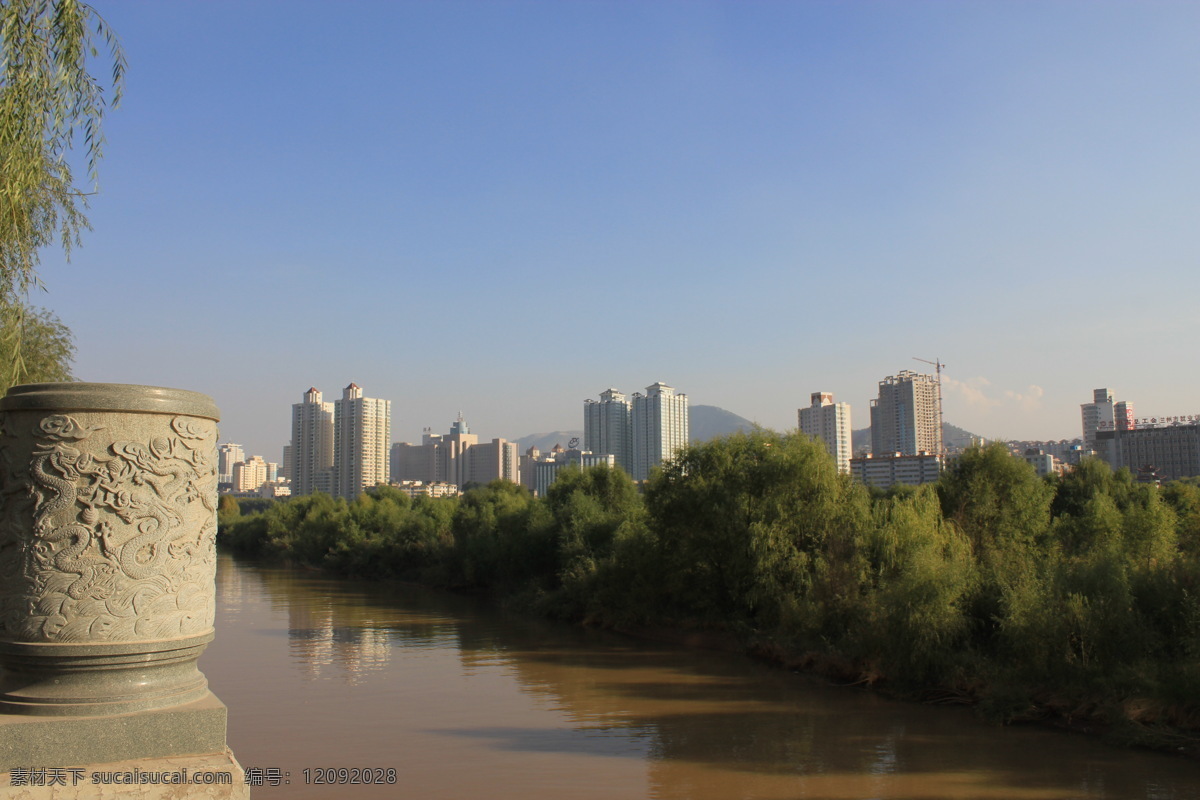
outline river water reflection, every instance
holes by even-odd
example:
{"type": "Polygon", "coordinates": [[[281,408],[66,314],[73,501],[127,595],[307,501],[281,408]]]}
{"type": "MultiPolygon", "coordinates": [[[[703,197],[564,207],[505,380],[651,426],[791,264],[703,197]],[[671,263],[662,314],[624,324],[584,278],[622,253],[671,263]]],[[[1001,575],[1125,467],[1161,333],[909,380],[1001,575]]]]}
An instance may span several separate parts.
{"type": "Polygon", "coordinates": [[[1037,798],[1200,798],[1200,765],[1164,756],[1118,750],[1085,738],[1035,729],[998,728],[977,722],[968,712],[909,705],[819,683],[730,655],[698,651],[500,615],[473,601],[414,588],[365,585],[299,571],[251,566],[222,555],[217,574],[217,638],[199,662],[215,693],[229,706],[229,743],[242,766],[278,770],[290,784],[253,789],[254,798],[361,797],[462,798],[468,800],[614,798],[694,798],[704,800],[823,798],[1037,798]],[[397,785],[342,787],[306,784],[304,771],[331,768],[395,768],[397,785]]]}

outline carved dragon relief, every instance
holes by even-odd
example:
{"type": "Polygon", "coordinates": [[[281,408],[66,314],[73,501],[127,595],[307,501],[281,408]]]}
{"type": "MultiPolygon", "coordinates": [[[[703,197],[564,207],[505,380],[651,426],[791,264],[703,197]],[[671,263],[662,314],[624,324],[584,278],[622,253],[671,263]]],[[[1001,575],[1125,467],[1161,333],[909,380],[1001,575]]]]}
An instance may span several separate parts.
{"type": "Polygon", "coordinates": [[[34,432],[35,443],[24,480],[5,451],[0,457],[6,486],[21,485],[32,502],[32,536],[28,530],[30,514],[10,514],[15,497],[3,497],[6,512],[0,526],[0,547],[7,547],[4,608],[0,628],[11,640],[48,642],[121,641],[167,638],[200,634],[212,628],[216,519],[215,423],[179,415],[147,442],[116,440],[103,435],[104,425],[85,425],[69,415],[45,416],[34,432]],[[20,542],[13,539],[22,516],[25,530],[20,542]],[[19,558],[11,558],[14,544],[20,549],[19,558]],[[12,575],[15,562],[20,564],[18,575],[12,575]]]}

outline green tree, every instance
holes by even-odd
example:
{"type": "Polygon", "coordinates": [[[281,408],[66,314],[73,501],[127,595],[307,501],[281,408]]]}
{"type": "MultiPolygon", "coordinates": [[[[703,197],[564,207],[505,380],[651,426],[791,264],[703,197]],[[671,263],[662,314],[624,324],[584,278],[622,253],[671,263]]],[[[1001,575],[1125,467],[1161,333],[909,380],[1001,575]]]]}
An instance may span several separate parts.
{"type": "Polygon", "coordinates": [[[1163,488],[1163,499],[1175,510],[1177,517],[1177,537],[1181,550],[1190,555],[1200,555],[1200,486],[1196,486],[1195,479],[1183,481],[1175,481],[1163,488]]]}
{"type": "Polygon", "coordinates": [[[1125,508],[1134,490],[1132,475],[1126,468],[1114,473],[1108,463],[1096,457],[1089,457],[1081,460],[1079,464],[1060,478],[1053,479],[1055,494],[1051,507],[1053,518],[1081,515],[1089,502],[1099,495],[1108,495],[1120,510],[1125,508]]]}
{"type": "Polygon", "coordinates": [[[944,516],[958,524],[974,545],[977,555],[989,550],[1006,551],[1013,547],[1029,547],[1044,539],[1050,523],[1050,506],[1054,492],[1048,483],[1038,478],[1033,468],[1022,460],[1012,457],[1003,444],[995,443],[984,448],[974,447],[962,454],[939,482],[938,489],[944,516]]]}
{"type": "Polygon", "coordinates": [[[1110,495],[1105,492],[1098,492],[1071,513],[1055,517],[1052,527],[1053,535],[1066,558],[1087,554],[1094,550],[1115,547],[1120,538],[1123,517],[1117,505],[1110,495]]]}
{"type": "Polygon", "coordinates": [[[36,284],[40,249],[58,240],[68,254],[88,225],[84,212],[88,195],[77,187],[70,163],[76,136],[82,135],[89,180],[94,190],[104,143],[102,122],[106,106],[106,87],[89,72],[89,64],[100,55],[96,43],[102,39],[112,66],[112,106],[120,102],[126,64],[124,55],[112,31],[94,9],[79,0],[1,0],[0,5],[0,298],[12,301],[36,284]]]}
{"type": "Polygon", "coordinates": [[[69,329],[52,313],[44,309],[33,308],[23,303],[0,303],[0,395],[11,386],[24,383],[72,381],[70,367],[75,351],[73,337],[69,329]]]}
{"type": "Polygon", "coordinates": [[[504,480],[495,480],[486,485],[471,489],[461,496],[451,524],[455,551],[457,581],[467,586],[513,589],[534,580],[554,573],[554,542],[547,533],[546,521],[538,515],[545,510],[524,487],[504,480]]]}
{"type": "Polygon", "coordinates": [[[1178,553],[1177,516],[1172,507],[1164,500],[1160,489],[1153,485],[1139,485],[1133,494],[1125,512],[1122,532],[1125,551],[1130,560],[1130,566],[1142,569],[1148,569],[1167,565],[1175,559],[1178,553]]]}
{"type": "Polygon", "coordinates": [[[983,448],[973,447],[961,455],[937,483],[944,518],[959,527],[970,543],[977,567],[978,580],[966,604],[975,644],[986,650],[995,646],[1014,615],[1025,617],[1023,609],[1038,609],[1042,596],[1046,554],[1050,528],[1050,505],[1055,491],[1049,483],[1039,478],[1029,464],[1012,456],[1002,444],[997,443],[983,448]]]}
{"type": "Polygon", "coordinates": [[[611,613],[624,605],[630,582],[637,579],[627,571],[638,568],[638,564],[622,564],[618,575],[615,553],[621,539],[643,530],[644,505],[635,484],[622,469],[599,465],[584,469],[574,466],[563,469],[548,490],[545,503],[552,520],[551,526],[556,549],[557,577],[560,588],[556,601],[557,612],[565,616],[585,616],[590,613],[611,613]]]}
{"type": "Polygon", "coordinates": [[[664,588],[682,612],[714,618],[741,618],[767,628],[806,616],[801,604],[820,576],[820,592],[827,597],[842,594],[846,589],[829,569],[828,554],[853,537],[857,511],[865,511],[865,493],[836,472],[836,464],[822,445],[802,435],[756,430],[689,446],[652,477],[645,494],[651,525],[663,550],[664,588]]]}
{"type": "Polygon", "coordinates": [[[957,527],[944,522],[933,486],[926,486],[896,497],[878,500],[873,509],[873,522],[863,535],[863,547],[869,578],[864,623],[848,634],[863,641],[868,657],[880,660],[890,676],[906,679],[928,680],[953,667],[965,645],[970,623],[965,613],[966,599],[975,577],[969,544],[957,527]]]}
{"type": "Polygon", "coordinates": [[[641,513],[643,505],[635,485],[624,471],[600,465],[584,469],[570,467],[561,471],[547,493],[546,502],[554,519],[558,541],[560,567],[567,568],[576,560],[595,561],[603,559],[610,554],[618,530],[625,522],[641,513]]]}
{"type": "Polygon", "coordinates": [[[241,516],[241,511],[237,498],[231,495],[225,494],[220,497],[218,504],[218,523],[223,527],[236,522],[241,516]]]}

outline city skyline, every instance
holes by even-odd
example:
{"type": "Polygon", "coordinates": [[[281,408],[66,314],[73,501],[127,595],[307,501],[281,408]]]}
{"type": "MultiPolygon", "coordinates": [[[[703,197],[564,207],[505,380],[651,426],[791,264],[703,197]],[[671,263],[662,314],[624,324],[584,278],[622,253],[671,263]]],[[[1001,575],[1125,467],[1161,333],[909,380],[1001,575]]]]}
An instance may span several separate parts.
{"type": "MultiPolygon", "coordinates": [[[[879,397],[871,402],[869,425],[853,429],[849,404],[835,401],[832,392],[812,392],[809,407],[798,408],[798,426],[792,430],[823,441],[841,472],[847,473],[863,457],[939,455],[944,441],[929,429],[937,421],[937,376],[903,370],[879,381],[879,397]],[[852,452],[851,432],[868,434],[869,444],[852,452]]],[[[1057,468],[1054,462],[1073,464],[1080,454],[1093,453],[1118,468],[1142,457],[1147,465],[1163,460],[1154,448],[1168,442],[1169,457],[1164,468],[1169,480],[1195,475],[1192,439],[1200,414],[1137,417],[1133,401],[1116,401],[1108,388],[1097,388],[1090,403],[1081,403],[1081,430],[1077,435],[1054,440],[1005,440],[1043,474],[1057,468]],[[1128,455],[1112,444],[1114,431],[1137,431],[1128,437],[1128,455]]],[[[517,442],[500,437],[481,443],[460,412],[447,435],[424,429],[421,445],[394,440],[387,446],[390,482],[413,481],[454,486],[503,478],[520,484],[517,462],[526,460],[517,442]]],[[[573,452],[605,454],[630,474],[647,472],[648,460],[656,464],[664,459],[651,455],[634,456],[633,431],[647,421],[638,422],[632,406],[657,397],[658,415],[674,410],[650,428],[661,426],[662,446],[673,451],[687,440],[687,396],[659,382],[628,398],[613,387],[584,402],[583,430],[559,430],[573,452]],[[625,464],[617,454],[625,452],[625,464]]],[[[304,403],[292,404],[292,439],[280,464],[262,463],[257,466],[271,471],[263,480],[275,481],[274,467],[301,478],[288,478],[292,496],[319,490],[331,493],[353,489],[334,489],[333,444],[319,444],[317,415],[324,417],[327,437],[333,437],[336,403],[322,403],[322,393],[314,387],[304,393],[304,403]],[[303,464],[321,460],[320,451],[326,455],[323,479],[313,480],[318,471],[303,464]]],[[[219,447],[220,482],[234,485],[245,452],[240,443],[224,442],[219,447]]],[[[361,396],[361,388],[351,382],[342,397],[361,396]]],[[[384,409],[384,417],[390,417],[390,400],[368,400],[384,409]]],[[[377,443],[388,439],[389,421],[384,421],[377,443]]],[[[963,446],[960,432],[959,442],[947,450],[952,456],[963,446]]],[[[252,454],[245,462],[265,462],[261,454],[252,454]]],[[[929,473],[930,465],[923,463],[919,469],[929,473]]],[[[915,462],[903,469],[917,469],[915,462]]]]}
{"type": "Polygon", "coordinates": [[[641,387],[647,375],[686,389],[693,404],[722,407],[772,429],[790,430],[814,388],[832,392],[864,416],[879,377],[918,367],[913,358],[943,361],[944,419],[988,438],[1057,439],[1079,436],[1079,403],[1101,385],[1134,399],[1145,416],[1200,412],[1200,379],[1188,373],[1200,238],[1189,210],[1200,204],[1200,143],[1192,134],[1200,107],[1200,56],[1191,40],[1200,12],[1194,4],[830,3],[369,3],[337,16],[316,1],[277,6],[216,1],[203,4],[96,4],[130,56],[126,99],[106,120],[107,147],[89,214],[93,227],[69,264],[52,248],[41,254],[45,291],[31,297],[72,328],[79,348],[73,372],[81,380],[167,385],[211,394],[222,411],[222,437],[276,462],[289,435],[286,410],[306,387],[360,384],[393,402],[393,440],[410,441],[461,409],[488,439],[578,427],[578,404],[602,386],[641,387]]]}

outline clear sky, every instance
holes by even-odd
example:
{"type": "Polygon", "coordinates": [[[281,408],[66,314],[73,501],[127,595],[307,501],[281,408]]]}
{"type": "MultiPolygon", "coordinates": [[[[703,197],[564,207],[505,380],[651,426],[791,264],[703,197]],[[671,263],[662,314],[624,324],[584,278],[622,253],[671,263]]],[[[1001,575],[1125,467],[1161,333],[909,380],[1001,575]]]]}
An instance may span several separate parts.
{"type": "Polygon", "coordinates": [[[55,250],[42,256],[47,293],[33,299],[57,313],[78,337],[77,378],[189,388],[211,394],[223,411],[222,436],[277,462],[290,435],[290,406],[315,385],[332,401],[350,381],[393,403],[393,439],[416,441],[425,425],[444,432],[460,410],[483,438],[582,427],[582,401],[612,386],[630,394],[660,380],[689,395],[690,403],[720,406],[771,428],[789,429],[814,390],[852,403],[855,427],[866,427],[877,381],[902,369],[927,369],[914,356],[945,361],[945,419],[987,437],[1060,438],[1080,435],[1080,405],[1104,385],[1145,415],[1200,413],[1197,302],[1200,292],[1200,4],[1152,2],[565,2],[136,2],[93,0],[129,54],[127,99],[106,121],[108,147],[83,246],[67,264],[55,250]]]}

